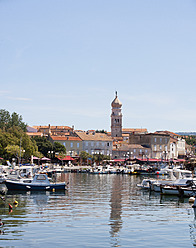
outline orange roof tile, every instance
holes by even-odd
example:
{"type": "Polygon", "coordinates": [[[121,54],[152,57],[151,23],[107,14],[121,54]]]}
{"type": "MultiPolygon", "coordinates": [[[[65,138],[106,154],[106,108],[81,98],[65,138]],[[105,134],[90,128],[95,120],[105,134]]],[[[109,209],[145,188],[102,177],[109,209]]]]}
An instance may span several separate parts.
{"type": "Polygon", "coordinates": [[[68,140],[75,141],[82,141],[79,137],[67,136],[51,136],[51,139],[54,141],[64,141],[68,140]]]}
{"type": "Polygon", "coordinates": [[[39,132],[27,132],[25,133],[29,136],[43,136],[43,133],[39,132]]]}
{"type": "Polygon", "coordinates": [[[88,133],[88,134],[85,132],[76,132],[76,133],[82,140],[91,141],[112,141],[112,138],[106,134],[104,133],[88,133]]]}

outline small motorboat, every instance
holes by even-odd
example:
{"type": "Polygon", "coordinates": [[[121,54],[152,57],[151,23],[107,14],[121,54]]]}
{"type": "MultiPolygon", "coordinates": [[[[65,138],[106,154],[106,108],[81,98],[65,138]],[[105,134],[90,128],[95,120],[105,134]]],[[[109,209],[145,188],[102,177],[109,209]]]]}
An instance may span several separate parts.
{"type": "Polygon", "coordinates": [[[142,180],[141,184],[137,184],[137,187],[142,188],[140,189],[145,189],[150,190],[151,189],[151,185],[157,181],[156,179],[155,179],[146,178],[142,180]]]}
{"type": "Polygon", "coordinates": [[[195,186],[191,187],[175,186],[171,186],[167,185],[162,187],[161,188],[161,193],[165,195],[176,195],[182,197],[186,197],[195,196],[196,190],[195,186]]]}
{"type": "Polygon", "coordinates": [[[64,190],[67,188],[67,184],[64,182],[58,182],[56,183],[50,182],[48,176],[45,174],[35,174],[35,176],[31,179],[21,179],[17,181],[13,180],[7,180],[6,179],[5,184],[8,190],[15,190],[32,191],[49,191],[64,190]]]}

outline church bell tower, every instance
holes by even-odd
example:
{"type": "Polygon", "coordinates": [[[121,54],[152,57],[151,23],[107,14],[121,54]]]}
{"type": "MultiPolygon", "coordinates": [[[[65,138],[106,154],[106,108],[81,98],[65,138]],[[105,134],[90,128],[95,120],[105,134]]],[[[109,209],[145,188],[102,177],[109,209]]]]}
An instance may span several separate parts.
{"type": "Polygon", "coordinates": [[[111,134],[112,138],[118,137],[122,137],[122,115],[121,110],[122,104],[118,98],[117,94],[117,90],[116,93],[116,95],[114,100],[113,100],[111,104],[112,108],[111,121],[111,134]]]}

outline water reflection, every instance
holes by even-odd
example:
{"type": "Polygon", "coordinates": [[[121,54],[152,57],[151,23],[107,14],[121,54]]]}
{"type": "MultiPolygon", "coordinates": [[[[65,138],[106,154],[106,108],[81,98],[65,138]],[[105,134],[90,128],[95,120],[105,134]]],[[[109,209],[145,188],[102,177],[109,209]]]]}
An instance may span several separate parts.
{"type": "MultiPolygon", "coordinates": [[[[187,247],[187,242],[190,246],[190,234],[194,244],[196,244],[196,222],[191,223],[189,236],[189,227],[191,215],[187,217],[187,208],[191,210],[188,199],[168,196],[162,196],[158,193],[151,193],[139,190],[136,185],[142,179],[138,176],[118,175],[92,175],[84,174],[69,173],[60,175],[60,180],[70,181],[68,192],[30,192],[26,193],[16,192],[9,192],[5,202],[0,201],[0,218],[5,222],[5,226],[2,230],[0,237],[1,246],[24,247],[23,244],[30,247],[63,247],[62,243],[69,247],[157,247],[187,247]],[[9,215],[8,203],[13,204],[14,200],[18,201],[18,207],[13,206],[13,210],[9,215]],[[184,230],[188,231],[184,236],[184,230]],[[55,232],[54,237],[50,234],[55,232]]],[[[193,210],[189,212],[193,215],[193,210]]]]}
{"type": "Polygon", "coordinates": [[[121,218],[122,212],[122,187],[123,189],[122,181],[122,177],[117,177],[112,183],[110,204],[111,208],[110,217],[110,224],[111,228],[110,232],[112,239],[113,247],[118,247],[119,245],[119,239],[118,234],[120,230],[122,227],[122,222],[121,218]]]}
{"type": "Polygon", "coordinates": [[[190,237],[192,241],[194,247],[195,245],[196,247],[196,210],[194,209],[193,208],[194,214],[194,219],[192,223],[192,224],[189,225],[190,231],[190,237]]]}

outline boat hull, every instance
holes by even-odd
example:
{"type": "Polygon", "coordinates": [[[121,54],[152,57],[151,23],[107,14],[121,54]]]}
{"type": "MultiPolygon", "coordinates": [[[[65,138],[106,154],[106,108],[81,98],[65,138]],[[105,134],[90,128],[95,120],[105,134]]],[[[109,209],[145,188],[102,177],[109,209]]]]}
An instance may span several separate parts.
{"type": "Polygon", "coordinates": [[[30,183],[24,183],[16,182],[6,181],[5,184],[8,190],[14,190],[21,191],[19,190],[26,191],[48,191],[65,190],[66,188],[66,184],[64,183],[55,184],[51,184],[47,185],[48,184],[38,185],[34,184],[34,185],[30,183]]]}
{"type": "Polygon", "coordinates": [[[164,187],[161,189],[161,193],[165,195],[175,195],[189,197],[193,195],[195,195],[196,192],[195,189],[189,188],[177,187],[173,186],[175,187],[166,187],[168,186],[164,187]]]}

